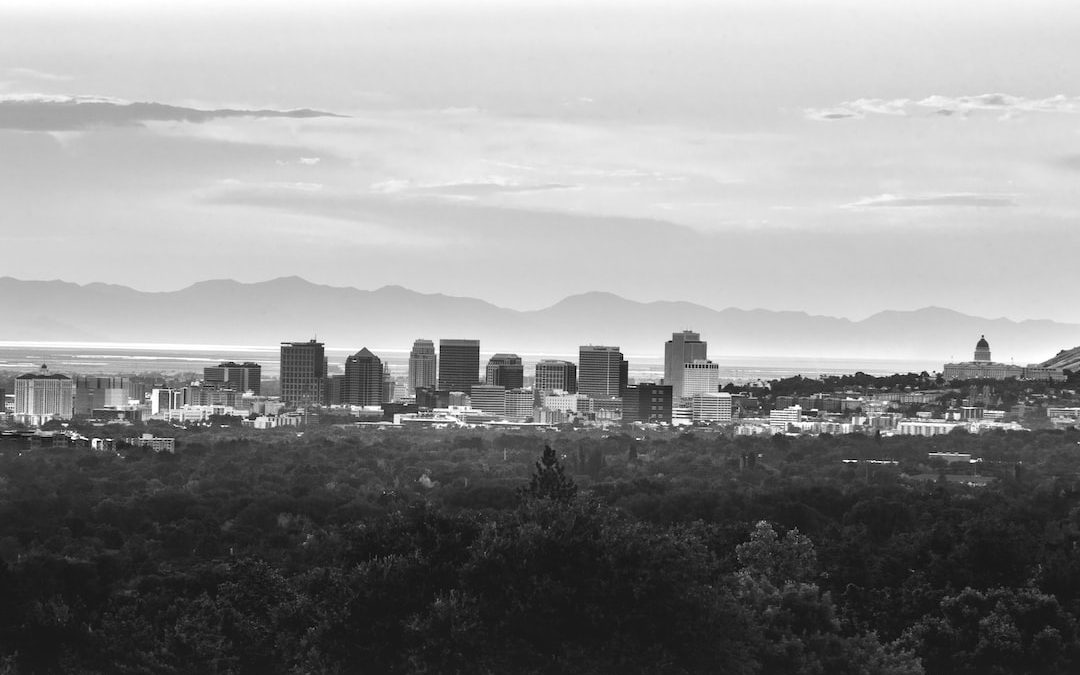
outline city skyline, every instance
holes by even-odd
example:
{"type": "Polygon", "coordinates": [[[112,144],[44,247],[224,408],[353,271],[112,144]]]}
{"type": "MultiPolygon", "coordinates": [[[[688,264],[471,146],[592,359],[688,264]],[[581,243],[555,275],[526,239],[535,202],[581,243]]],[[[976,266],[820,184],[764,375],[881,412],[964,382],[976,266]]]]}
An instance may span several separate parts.
{"type": "Polygon", "coordinates": [[[172,290],[209,277],[255,281],[296,274],[323,284],[369,288],[393,285],[485,299],[500,306],[534,310],[576,293],[603,290],[647,302],[661,299],[859,318],[880,310],[943,306],[974,315],[1079,322],[1080,308],[1031,289],[1075,287],[1080,197],[1076,192],[1080,9],[1062,1],[1015,4],[955,3],[752,2],[612,3],[309,3],[198,2],[169,8],[113,0],[90,7],[71,2],[6,2],[0,16],[10,35],[0,47],[0,103],[0,247],[35,254],[7,257],[4,273],[20,278],[117,283],[148,290],[172,290]],[[567,243],[539,285],[518,273],[538,255],[537,239],[567,243]],[[589,251],[604,251],[583,268],[571,262],[589,251]],[[650,274],[624,274],[628,266],[647,266],[650,274]],[[165,255],[180,264],[161,273],[165,255]]]}

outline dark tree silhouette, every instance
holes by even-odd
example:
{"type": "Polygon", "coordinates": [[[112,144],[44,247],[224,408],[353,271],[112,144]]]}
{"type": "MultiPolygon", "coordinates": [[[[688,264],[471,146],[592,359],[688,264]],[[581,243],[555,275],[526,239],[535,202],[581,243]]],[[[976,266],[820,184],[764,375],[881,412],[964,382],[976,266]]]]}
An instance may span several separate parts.
{"type": "Polygon", "coordinates": [[[563,466],[559,461],[555,452],[549,445],[545,445],[541,459],[535,463],[535,472],[531,477],[529,485],[521,491],[524,498],[546,499],[561,503],[570,503],[576,495],[577,487],[571,478],[565,475],[563,466]]]}

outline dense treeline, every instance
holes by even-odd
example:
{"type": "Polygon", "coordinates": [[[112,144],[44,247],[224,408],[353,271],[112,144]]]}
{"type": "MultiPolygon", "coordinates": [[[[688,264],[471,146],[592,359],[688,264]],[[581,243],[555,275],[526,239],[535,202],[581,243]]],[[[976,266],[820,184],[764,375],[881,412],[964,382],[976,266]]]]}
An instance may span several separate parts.
{"type": "Polygon", "coordinates": [[[702,432],[650,434],[359,431],[325,428],[303,434],[222,429],[182,434],[175,456],[127,448],[119,455],[68,449],[2,447],[0,471],[0,673],[32,673],[669,672],[941,673],[1074,672],[1080,667],[1080,490],[1077,431],[930,438],[736,438],[702,432]],[[975,466],[992,484],[973,488],[955,481],[972,468],[957,469],[926,459],[929,451],[969,452],[985,461],[975,466]],[[894,460],[896,464],[843,461],[894,460]]]}

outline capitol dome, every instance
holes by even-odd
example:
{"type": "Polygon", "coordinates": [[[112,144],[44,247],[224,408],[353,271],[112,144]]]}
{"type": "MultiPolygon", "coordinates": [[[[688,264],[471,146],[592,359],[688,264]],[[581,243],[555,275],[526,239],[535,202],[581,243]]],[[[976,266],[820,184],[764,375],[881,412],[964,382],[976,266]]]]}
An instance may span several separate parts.
{"type": "Polygon", "coordinates": [[[980,338],[976,345],[974,355],[974,361],[991,361],[991,354],[989,344],[983,334],[980,338]]]}

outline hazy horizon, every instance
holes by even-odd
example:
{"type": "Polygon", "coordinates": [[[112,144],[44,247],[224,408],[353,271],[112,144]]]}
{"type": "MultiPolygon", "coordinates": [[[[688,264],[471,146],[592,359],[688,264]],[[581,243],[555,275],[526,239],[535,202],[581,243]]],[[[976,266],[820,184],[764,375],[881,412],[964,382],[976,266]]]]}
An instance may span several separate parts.
{"type": "MultiPolygon", "coordinates": [[[[801,312],[813,316],[843,319],[858,323],[883,312],[913,312],[924,310],[941,309],[992,321],[1002,319],[1015,322],[1053,320],[1047,317],[1033,317],[1022,319],[1003,315],[981,316],[969,314],[953,307],[942,305],[930,305],[906,307],[883,307],[863,315],[817,314],[803,310],[783,310],[770,307],[708,304],[708,302],[692,302],[697,305],[713,310],[737,309],[742,311],[801,312]]],[[[297,275],[289,275],[245,282],[229,278],[201,279],[173,288],[150,290],[133,285],[95,281],[80,283],[57,278],[43,279],[15,279],[21,281],[70,283],[82,287],[100,284],[125,287],[143,293],[177,293],[202,283],[225,282],[234,282],[247,285],[267,283],[295,277],[306,283],[338,289],[349,289],[367,292],[374,292],[387,288],[399,288],[418,293],[422,292],[397,283],[368,288],[361,288],[354,286],[318,283],[297,275]]],[[[659,298],[652,300],[644,300],[602,289],[592,289],[564,296],[548,304],[527,307],[502,305],[484,297],[460,295],[438,291],[432,291],[423,295],[442,295],[455,298],[479,300],[499,308],[520,312],[533,312],[551,308],[563,301],[574,297],[595,294],[616,296],[627,301],[644,304],[655,302],[691,302],[680,298],[659,298]]],[[[76,345],[80,341],[58,341],[76,345]]],[[[20,342],[10,340],[6,343],[20,342]]],[[[0,344],[5,344],[1,339],[0,344]]]]}
{"type": "Polygon", "coordinates": [[[194,2],[181,7],[113,0],[95,4],[20,0],[0,6],[0,201],[1,273],[18,278],[115,283],[150,291],[172,289],[213,277],[248,282],[295,274],[319,284],[365,288],[399,285],[422,292],[481,298],[500,307],[541,308],[574,294],[600,289],[643,302],[668,300],[856,318],[884,310],[939,306],[976,316],[1080,322],[1080,305],[1061,301],[1059,289],[1078,287],[1080,115],[1080,5],[1048,0],[1022,3],[853,1],[591,2],[194,2]]]}

